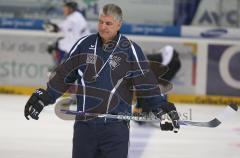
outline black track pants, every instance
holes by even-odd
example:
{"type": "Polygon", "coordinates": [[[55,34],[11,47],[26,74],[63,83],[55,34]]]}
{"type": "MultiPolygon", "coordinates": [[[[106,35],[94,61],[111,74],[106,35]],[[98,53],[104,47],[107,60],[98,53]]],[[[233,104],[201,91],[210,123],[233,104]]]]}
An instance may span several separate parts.
{"type": "Polygon", "coordinates": [[[114,122],[103,124],[105,123],[88,122],[86,122],[76,121],[74,127],[73,145],[72,158],[127,158],[128,153],[129,135],[129,124],[126,122],[120,121],[122,122],[114,122]]]}

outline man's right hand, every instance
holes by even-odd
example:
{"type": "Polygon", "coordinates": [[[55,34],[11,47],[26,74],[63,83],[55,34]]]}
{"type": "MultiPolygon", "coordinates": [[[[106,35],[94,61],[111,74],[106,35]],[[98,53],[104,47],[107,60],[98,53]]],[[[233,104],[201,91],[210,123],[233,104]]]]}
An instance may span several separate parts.
{"type": "Polygon", "coordinates": [[[44,89],[37,89],[32,95],[29,99],[25,106],[24,112],[24,116],[25,116],[27,120],[29,120],[28,116],[29,116],[33,119],[37,120],[39,119],[39,115],[40,113],[43,109],[43,108],[49,104],[50,104],[51,100],[51,98],[48,94],[44,89]]]}

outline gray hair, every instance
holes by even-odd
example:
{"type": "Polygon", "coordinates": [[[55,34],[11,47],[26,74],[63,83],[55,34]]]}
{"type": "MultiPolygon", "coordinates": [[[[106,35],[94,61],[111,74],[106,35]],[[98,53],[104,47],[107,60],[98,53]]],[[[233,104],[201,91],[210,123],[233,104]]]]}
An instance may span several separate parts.
{"type": "Polygon", "coordinates": [[[112,16],[117,20],[121,22],[123,19],[122,11],[120,7],[114,4],[107,4],[103,6],[102,10],[101,10],[99,15],[110,16],[112,16]]]}

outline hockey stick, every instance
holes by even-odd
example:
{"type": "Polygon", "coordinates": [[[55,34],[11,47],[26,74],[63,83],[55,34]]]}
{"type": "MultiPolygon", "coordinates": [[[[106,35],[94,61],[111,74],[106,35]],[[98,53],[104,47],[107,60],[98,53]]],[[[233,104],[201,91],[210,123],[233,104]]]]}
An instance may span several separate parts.
{"type": "MultiPolygon", "coordinates": [[[[219,126],[222,122],[227,120],[228,117],[230,117],[235,114],[238,110],[238,106],[235,104],[229,104],[228,106],[224,108],[223,112],[219,114],[213,119],[207,122],[200,122],[188,121],[184,121],[185,125],[195,126],[202,127],[206,127],[213,128],[219,126]]],[[[157,127],[158,129],[159,125],[160,124],[155,124],[154,122],[150,122],[150,125],[154,126],[152,127],[157,127]]]]}
{"type": "MultiPolygon", "coordinates": [[[[120,115],[104,114],[90,113],[79,111],[75,111],[71,110],[61,109],[60,111],[65,114],[75,115],[80,116],[91,116],[101,118],[110,118],[115,119],[131,121],[130,120],[136,121],[151,122],[160,122],[160,119],[156,117],[153,117],[150,115],[143,116],[139,115],[120,115]]],[[[222,123],[217,117],[207,122],[200,122],[190,121],[180,120],[177,122],[181,125],[192,126],[202,127],[206,127],[213,128],[218,126],[222,123]]],[[[238,109],[237,105],[233,104],[230,104],[230,105],[226,107],[222,115],[225,116],[229,115],[229,114],[234,111],[235,113],[238,109]]]]}

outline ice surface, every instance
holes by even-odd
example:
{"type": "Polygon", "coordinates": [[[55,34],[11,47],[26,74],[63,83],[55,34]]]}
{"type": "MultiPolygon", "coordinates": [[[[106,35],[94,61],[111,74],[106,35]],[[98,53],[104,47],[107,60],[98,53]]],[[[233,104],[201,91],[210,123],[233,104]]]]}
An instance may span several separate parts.
{"type": "MultiPolygon", "coordinates": [[[[238,158],[240,154],[240,111],[234,115],[231,115],[227,117],[222,117],[226,120],[218,127],[212,129],[208,128],[190,127],[182,126],[179,133],[165,132],[160,131],[160,129],[147,125],[140,126],[132,121],[131,126],[131,132],[129,158],[213,158],[238,158]]],[[[45,108],[38,121],[33,120],[27,121],[23,114],[24,106],[29,96],[0,95],[0,158],[41,158],[45,157],[70,158],[71,156],[73,125],[73,121],[65,121],[58,118],[54,112],[54,106],[50,106],[45,108]]],[[[187,105],[177,104],[177,108],[182,116],[182,119],[191,119],[195,121],[208,121],[222,112],[225,106],[199,105],[187,105]]]]}

